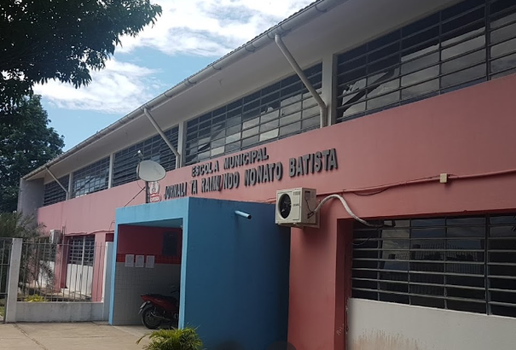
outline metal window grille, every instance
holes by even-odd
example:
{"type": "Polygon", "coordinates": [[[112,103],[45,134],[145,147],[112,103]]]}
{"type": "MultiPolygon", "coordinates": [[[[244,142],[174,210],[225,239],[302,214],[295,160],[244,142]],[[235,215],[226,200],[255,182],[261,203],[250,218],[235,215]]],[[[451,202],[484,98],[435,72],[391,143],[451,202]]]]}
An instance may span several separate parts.
{"type": "Polygon", "coordinates": [[[380,229],[369,228],[359,224],[355,225],[354,236],[352,280],[352,296],[358,298],[470,312],[516,317],[516,216],[485,216],[474,217],[416,219],[385,221],[385,225],[394,226],[380,229]]]}
{"type": "MultiPolygon", "coordinates": [[[[52,181],[44,186],[44,197],[43,206],[54,204],[66,200],[66,193],[56,181],[52,181]]],[[[68,188],[69,180],[69,176],[67,175],[59,179],[59,182],[66,188],[68,188]]]]}
{"type": "Polygon", "coordinates": [[[361,46],[338,56],[337,83],[337,121],[341,122],[375,112],[445,93],[516,72],[516,5],[515,1],[499,0],[468,0],[443,10],[361,46]]]}
{"type": "Polygon", "coordinates": [[[69,242],[68,264],[75,264],[80,265],[93,266],[95,253],[95,236],[79,236],[77,237],[72,237],[69,242]]]}
{"type": "Polygon", "coordinates": [[[79,170],[73,173],[73,181],[72,198],[107,189],[108,185],[109,167],[109,157],[106,157],[79,170]]]}
{"type": "MultiPolygon", "coordinates": [[[[225,154],[235,152],[313,129],[319,127],[319,108],[315,100],[302,83],[297,75],[293,75],[223,107],[196,118],[187,122],[186,141],[186,156],[185,161],[187,165],[202,161],[225,154]]],[[[304,71],[316,90],[320,93],[322,84],[322,65],[318,64],[304,71]]]]}
{"type": "MultiPolygon", "coordinates": [[[[176,168],[176,157],[163,140],[160,135],[156,135],[116,153],[114,157],[112,186],[117,186],[137,180],[136,170],[139,159],[137,156],[138,149],[141,151],[145,159],[150,159],[159,163],[164,167],[166,171],[172,170],[176,168]]],[[[164,132],[167,138],[177,150],[178,144],[178,127],[176,126],[164,132]]]]}

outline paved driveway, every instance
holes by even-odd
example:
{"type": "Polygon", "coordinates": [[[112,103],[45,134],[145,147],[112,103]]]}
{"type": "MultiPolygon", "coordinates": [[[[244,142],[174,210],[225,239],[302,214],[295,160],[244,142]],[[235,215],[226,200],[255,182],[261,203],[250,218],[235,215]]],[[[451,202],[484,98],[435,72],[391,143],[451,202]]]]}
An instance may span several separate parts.
{"type": "Polygon", "coordinates": [[[143,327],[138,326],[116,327],[101,323],[20,323],[18,324],[0,324],[0,350],[142,350],[144,344],[148,344],[147,340],[142,341],[139,346],[135,343],[142,335],[150,332],[143,327]]]}

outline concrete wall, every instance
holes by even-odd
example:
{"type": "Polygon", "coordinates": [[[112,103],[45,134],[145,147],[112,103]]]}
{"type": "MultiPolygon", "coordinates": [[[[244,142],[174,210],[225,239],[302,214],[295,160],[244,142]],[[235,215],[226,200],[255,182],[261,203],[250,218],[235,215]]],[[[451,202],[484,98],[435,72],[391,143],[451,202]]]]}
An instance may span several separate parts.
{"type": "Polygon", "coordinates": [[[16,306],[16,322],[76,322],[99,321],[105,320],[103,315],[104,311],[104,303],[78,302],[18,302],[16,306]]]}
{"type": "Polygon", "coordinates": [[[17,211],[25,214],[26,215],[33,215],[37,214],[37,209],[43,205],[44,195],[44,179],[40,179],[29,181],[24,180],[20,178],[20,185],[19,190],[17,211]]]}
{"type": "Polygon", "coordinates": [[[357,299],[351,298],[349,302],[350,318],[350,325],[348,345],[350,350],[435,350],[475,350],[498,349],[513,349],[516,342],[516,319],[510,318],[436,309],[357,299]]]}
{"type": "Polygon", "coordinates": [[[287,341],[288,288],[290,234],[288,229],[278,227],[274,223],[274,206],[266,204],[217,201],[195,198],[190,198],[189,218],[185,227],[183,252],[184,256],[182,282],[184,288],[180,321],[182,325],[196,327],[206,347],[212,349],[224,341],[237,341],[247,350],[264,350],[275,341],[287,341]],[[252,214],[252,220],[247,220],[234,214],[235,209],[252,214]]]}
{"type": "Polygon", "coordinates": [[[167,295],[171,294],[171,286],[175,285],[179,286],[181,269],[180,265],[162,264],[156,264],[154,268],[147,268],[125,267],[123,263],[117,263],[115,273],[115,281],[116,289],[114,301],[113,320],[112,324],[117,325],[122,325],[141,324],[141,319],[139,313],[139,308],[143,302],[140,295],[153,293],[167,295]]]}

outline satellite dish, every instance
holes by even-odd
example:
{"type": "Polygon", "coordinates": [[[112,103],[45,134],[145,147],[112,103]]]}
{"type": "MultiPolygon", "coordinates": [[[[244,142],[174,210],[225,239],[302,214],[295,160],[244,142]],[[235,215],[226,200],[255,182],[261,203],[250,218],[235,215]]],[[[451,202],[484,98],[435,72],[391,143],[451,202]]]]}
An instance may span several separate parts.
{"type": "Polygon", "coordinates": [[[144,160],[139,163],[136,170],[138,177],[143,180],[149,182],[158,181],[164,178],[166,174],[165,169],[158,163],[154,161],[148,160],[144,160]]]}

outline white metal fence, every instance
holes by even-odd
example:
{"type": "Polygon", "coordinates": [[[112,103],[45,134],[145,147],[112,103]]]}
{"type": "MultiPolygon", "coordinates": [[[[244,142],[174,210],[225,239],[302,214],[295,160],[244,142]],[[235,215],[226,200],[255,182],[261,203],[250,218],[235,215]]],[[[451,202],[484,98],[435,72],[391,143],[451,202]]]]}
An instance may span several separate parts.
{"type": "Polygon", "coordinates": [[[44,239],[32,240],[23,242],[22,249],[18,301],[53,301],[57,302],[86,301],[101,301],[103,293],[105,244],[99,244],[87,236],[82,236],[68,240],[65,244],[57,244],[51,243],[44,239]]]}
{"type": "Polygon", "coordinates": [[[0,238],[0,322],[4,321],[5,310],[7,295],[8,287],[8,278],[10,262],[10,255],[12,244],[12,239],[0,238]]]}

